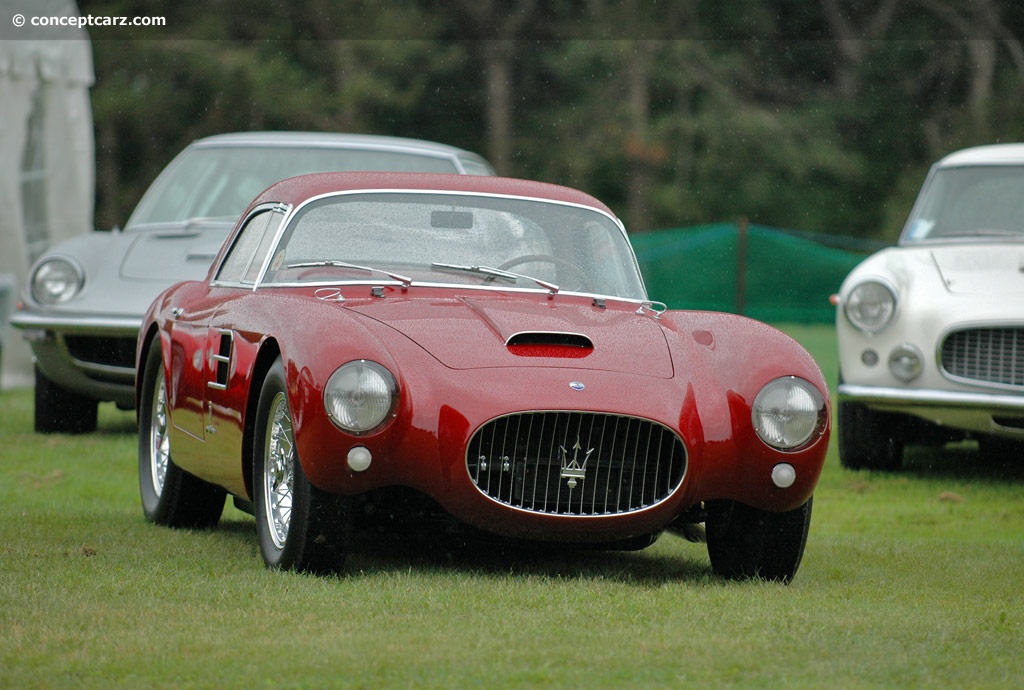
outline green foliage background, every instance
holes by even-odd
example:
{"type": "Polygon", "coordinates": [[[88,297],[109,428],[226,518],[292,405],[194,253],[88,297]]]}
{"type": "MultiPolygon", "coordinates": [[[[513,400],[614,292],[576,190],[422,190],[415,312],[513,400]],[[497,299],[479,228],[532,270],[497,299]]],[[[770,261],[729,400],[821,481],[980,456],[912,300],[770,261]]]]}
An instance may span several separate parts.
{"type": "Polygon", "coordinates": [[[1024,5],[998,0],[869,0],[865,2],[772,0],[650,2],[643,0],[507,0],[302,1],[222,0],[201,3],[164,0],[80,0],[82,14],[166,17],[166,26],[145,29],[101,28],[91,31],[97,80],[92,91],[98,154],[97,226],[122,225],[139,195],[175,152],[197,137],[224,131],[262,129],[332,130],[400,135],[439,140],[487,154],[502,173],[577,186],[604,199],[635,231],[746,219],[756,224],[893,241],[930,163],[946,152],[968,145],[1019,139],[1024,128],[1024,5]]]}
{"type": "Polygon", "coordinates": [[[821,244],[802,236],[763,226],[744,226],[745,237],[741,238],[740,224],[716,224],[637,234],[632,239],[649,296],[673,309],[697,309],[740,313],[762,321],[801,323],[833,323],[836,309],[830,302],[831,295],[837,292],[845,276],[864,258],[863,254],[821,244]]]}

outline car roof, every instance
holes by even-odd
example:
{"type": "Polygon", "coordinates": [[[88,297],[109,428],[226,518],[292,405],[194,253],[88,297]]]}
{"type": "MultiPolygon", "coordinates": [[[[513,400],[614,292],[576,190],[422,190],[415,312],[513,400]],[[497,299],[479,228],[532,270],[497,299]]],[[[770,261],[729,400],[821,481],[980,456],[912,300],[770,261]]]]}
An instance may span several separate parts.
{"type": "Polygon", "coordinates": [[[614,218],[614,213],[603,203],[586,193],[572,188],[541,182],[511,178],[431,173],[360,172],[330,172],[298,176],[279,181],[264,191],[250,206],[273,202],[297,205],[314,197],[343,191],[401,191],[410,190],[467,193],[532,198],[587,206],[603,212],[614,218]]]}
{"type": "Polygon", "coordinates": [[[361,148],[416,150],[429,154],[457,155],[468,154],[476,157],[477,154],[449,145],[431,141],[409,138],[379,135],[322,132],[267,131],[222,133],[193,141],[188,147],[259,146],[292,145],[361,148]]]}
{"type": "Polygon", "coordinates": [[[982,165],[1007,165],[1024,164],[1024,143],[1009,143],[978,146],[964,149],[949,154],[938,161],[935,167],[948,167],[982,165]]]}

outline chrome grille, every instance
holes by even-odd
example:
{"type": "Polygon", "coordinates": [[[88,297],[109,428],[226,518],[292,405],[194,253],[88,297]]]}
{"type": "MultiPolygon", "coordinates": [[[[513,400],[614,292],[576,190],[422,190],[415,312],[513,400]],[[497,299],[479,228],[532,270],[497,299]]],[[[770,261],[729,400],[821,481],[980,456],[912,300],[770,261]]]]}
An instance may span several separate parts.
{"type": "Polygon", "coordinates": [[[1024,388],[1024,328],[976,328],[956,331],[949,334],[942,343],[941,354],[941,365],[944,371],[951,376],[977,382],[1024,388]]]}
{"type": "Polygon", "coordinates": [[[686,453],[683,443],[672,430],[658,423],[634,417],[585,412],[528,412],[499,417],[485,424],[473,436],[467,449],[467,465],[471,479],[484,494],[507,505],[534,512],[563,515],[608,515],[631,512],[649,507],[667,498],[681,484],[686,468],[686,453]]]}

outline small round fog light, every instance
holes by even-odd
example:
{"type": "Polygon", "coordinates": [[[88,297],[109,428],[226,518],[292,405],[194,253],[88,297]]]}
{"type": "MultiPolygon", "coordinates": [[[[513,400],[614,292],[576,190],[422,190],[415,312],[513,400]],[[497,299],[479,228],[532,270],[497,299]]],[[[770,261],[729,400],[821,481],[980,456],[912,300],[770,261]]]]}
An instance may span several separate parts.
{"type": "Polygon", "coordinates": [[[365,446],[355,446],[349,450],[347,457],[347,463],[350,469],[355,472],[362,472],[369,468],[372,461],[372,454],[365,446]]]}
{"type": "Polygon", "coordinates": [[[772,468],[771,477],[772,482],[779,488],[784,489],[791,487],[796,482],[796,474],[795,469],[790,463],[779,463],[772,468]]]}
{"type": "Polygon", "coordinates": [[[904,343],[894,348],[889,357],[889,369],[895,377],[906,383],[916,379],[923,372],[923,357],[921,353],[913,344],[904,343]]]}
{"type": "Polygon", "coordinates": [[[867,366],[875,366],[879,360],[879,355],[874,349],[867,349],[862,352],[861,359],[862,363],[867,366]]]}

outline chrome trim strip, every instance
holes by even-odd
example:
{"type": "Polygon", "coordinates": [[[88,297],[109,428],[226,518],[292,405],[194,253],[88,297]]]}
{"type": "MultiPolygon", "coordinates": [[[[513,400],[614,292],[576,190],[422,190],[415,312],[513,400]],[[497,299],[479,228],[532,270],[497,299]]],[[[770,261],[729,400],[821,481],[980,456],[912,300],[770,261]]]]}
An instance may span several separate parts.
{"type": "Polygon", "coordinates": [[[137,335],[141,327],[142,315],[133,317],[48,315],[22,311],[14,314],[9,318],[12,326],[22,329],[38,329],[51,330],[68,333],[85,333],[94,335],[100,332],[106,334],[137,335]]]}
{"type": "Polygon", "coordinates": [[[909,389],[839,384],[837,391],[838,399],[881,405],[909,405],[923,407],[966,408],[983,408],[987,410],[1005,410],[1020,411],[1024,410],[1024,396],[935,390],[931,389],[909,389]]]}

